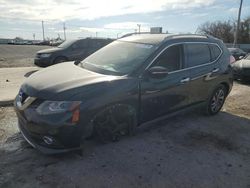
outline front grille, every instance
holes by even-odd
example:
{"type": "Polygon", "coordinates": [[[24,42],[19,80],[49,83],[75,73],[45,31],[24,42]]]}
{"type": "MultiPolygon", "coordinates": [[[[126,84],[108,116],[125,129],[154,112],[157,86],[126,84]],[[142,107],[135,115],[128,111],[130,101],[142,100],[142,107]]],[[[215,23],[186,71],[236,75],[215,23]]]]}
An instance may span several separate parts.
{"type": "Polygon", "coordinates": [[[37,98],[33,103],[31,103],[29,107],[33,108],[37,108],[40,104],[44,102],[45,100],[37,98]]]}
{"type": "Polygon", "coordinates": [[[36,99],[35,97],[31,97],[27,94],[21,90],[20,90],[15,102],[16,102],[16,106],[17,106],[19,110],[23,110],[25,109],[33,103],[36,99]]]}
{"type": "Polygon", "coordinates": [[[20,101],[22,105],[29,96],[21,90],[19,92],[18,98],[19,96],[19,101],[20,101]]]}

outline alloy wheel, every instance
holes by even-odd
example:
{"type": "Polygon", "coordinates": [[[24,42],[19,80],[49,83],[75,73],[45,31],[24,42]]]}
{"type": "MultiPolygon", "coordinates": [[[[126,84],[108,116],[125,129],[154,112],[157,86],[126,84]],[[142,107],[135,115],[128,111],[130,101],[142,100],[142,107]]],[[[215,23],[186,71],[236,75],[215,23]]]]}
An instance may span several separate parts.
{"type": "Polygon", "coordinates": [[[211,110],[213,113],[217,113],[221,108],[223,105],[225,98],[225,90],[224,92],[223,88],[219,88],[214,94],[212,98],[210,106],[211,110]]]}

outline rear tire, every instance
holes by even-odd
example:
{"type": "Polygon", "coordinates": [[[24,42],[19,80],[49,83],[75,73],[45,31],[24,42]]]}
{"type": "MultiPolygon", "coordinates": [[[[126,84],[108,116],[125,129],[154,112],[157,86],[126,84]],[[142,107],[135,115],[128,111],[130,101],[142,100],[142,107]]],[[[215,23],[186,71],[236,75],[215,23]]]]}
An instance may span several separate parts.
{"type": "Polygon", "coordinates": [[[206,114],[209,115],[214,115],[218,113],[221,109],[222,108],[226,98],[227,94],[227,90],[225,86],[221,84],[220,85],[216,87],[212,94],[209,98],[206,104],[205,111],[206,114]]]}

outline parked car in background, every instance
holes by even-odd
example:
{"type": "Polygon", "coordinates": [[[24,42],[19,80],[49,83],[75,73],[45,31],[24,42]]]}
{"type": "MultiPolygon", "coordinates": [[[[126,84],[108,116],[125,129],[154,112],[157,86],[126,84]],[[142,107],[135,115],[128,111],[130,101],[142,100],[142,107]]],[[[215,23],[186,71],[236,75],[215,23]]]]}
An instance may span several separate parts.
{"type": "Polygon", "coordinates": [[[58,38],[50,41],[50,46],[58,46],[64,42],[65,41],[60,38],[58,38]]]}
{"type": "Polygon", "coordinates": [[[43,40],[45,41],[41,41],[37,43],[35,44],[37,45],[42,45],[49,46],[50,45],[50,41],[48,40],[43,40]]]}
{"type": "Polygon", "coordinates": [[[244,58],[247,53],[241,49],[239,48],[228,48],[230,52],[234,57],[236,61],[242,58],[244,58]]]}
{"type": "Polygon", "coordinates": [[[216,115],[222,107],[226,98],[231,90],[233,82],[232,69],[230,65],[230,53],[221,40],[211,37],[196,35],[150,34],[139,34],[123,38],[115,41],[89,56],[78,64],[71,62],[66,62],[38,71],[25,80],[15,100],[15,107],[21,132],[26,140],[34,147],[46,153],[63,152],[79,148],[81,141],[93,135],[105,142],[115,140],[120,136],[133,133],[136,127],[146,122],[156,120],[166,115],[192,107],[199,106],[209,115],[216,115]]]}
{"type": "Polygon", "coordinates": [[[245,56],[246,57],[238,61],[233,64],[232,65],[234,74],[234,78],[237,79],[239,79],[249,81],[250,79],[250,54],[249,54],[245,56]]]}
{"type": "Polygon", "coordinates": [[[45,67],[59,63],[67,61],[72,61],[81,60],[88,56],[97,50],[103,47],[113,41],[112,39],[98,38],[85,38],[83,39],[67,40],[55,48],[45,49],[37,52],[34,62],[34,64],[41,67],[45,67]]]}

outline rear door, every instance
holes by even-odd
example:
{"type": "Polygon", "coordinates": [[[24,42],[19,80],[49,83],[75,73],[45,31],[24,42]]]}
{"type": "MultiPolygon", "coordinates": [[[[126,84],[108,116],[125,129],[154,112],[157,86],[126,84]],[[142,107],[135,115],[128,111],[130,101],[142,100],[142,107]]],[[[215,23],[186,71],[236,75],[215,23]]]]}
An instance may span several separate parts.
{"type": "Polygon", "coordinates": [[[186,43],[185,46],[185,53],[187,54],[187,58],[186,65],[189,70],[190,68],[190,91],[191,93],[190,98],[190,102],[193,103],[198,103],[207,99],[212,89],[216,86],[217,82],[217,78],[219,74],[220,70],[220,64],[218,60],[220,56],[222,51],[221,50],[216,44],[202,43],[186,43]]]}
{"type": "Polygon", "coordinates": [[[183,44],[176,44],[166,49],[155,59],[153,63],[150,67],[159,66],[165,67],[168,71],[168,75],[162,79],[151,78],[147,76],[141,80],[141,122],[149,121],[181,108],[189,104],[189,70],[183,69],[184,63],[183,44]]]}

